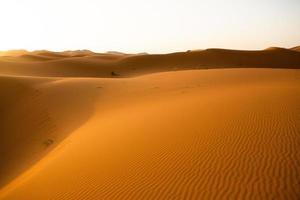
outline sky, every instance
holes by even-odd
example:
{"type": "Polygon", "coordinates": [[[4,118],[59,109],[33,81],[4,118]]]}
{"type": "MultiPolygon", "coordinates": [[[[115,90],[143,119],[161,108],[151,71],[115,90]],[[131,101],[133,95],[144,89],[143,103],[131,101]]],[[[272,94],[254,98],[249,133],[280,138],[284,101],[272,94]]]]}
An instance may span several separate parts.
{"type": "Polygon", "coordinates": [[[262,49],[273,46],[285,47],[289,48],[300,45],[300,0],[151,0],[44,0],[0,0],[0,50],[19,49],[36,50],[45,49],[55,51],[82,49],[89,49],[97,52],[116,51],[131,53],[145,52],[154,53],[162,53],[195,49],[218,48],[241,49],[262,49]]]}

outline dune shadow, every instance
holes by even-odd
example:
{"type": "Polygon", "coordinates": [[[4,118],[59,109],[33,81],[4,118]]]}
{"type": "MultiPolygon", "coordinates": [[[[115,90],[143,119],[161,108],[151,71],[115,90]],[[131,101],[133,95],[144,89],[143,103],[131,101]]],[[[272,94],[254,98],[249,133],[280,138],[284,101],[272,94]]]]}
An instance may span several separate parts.
{"type": "MultiPolygon", "coordinates": [[[[0,77],[0,153],[1,157],[0,168],[0,188],[3,187],[44,157],[71,133],[82,125],[90,118],[94,111],[94,101],[96,96],[91,97],[89,94],[80,96],[73,88],[72,84],[69,86],[63,86],[65,90],[60,92],[61,84],[54,86],[37,89],[32,86],[29,79],[23,78],[0,77]]],[[[94,92],[95,96],[98,93],[94,92]]]]}

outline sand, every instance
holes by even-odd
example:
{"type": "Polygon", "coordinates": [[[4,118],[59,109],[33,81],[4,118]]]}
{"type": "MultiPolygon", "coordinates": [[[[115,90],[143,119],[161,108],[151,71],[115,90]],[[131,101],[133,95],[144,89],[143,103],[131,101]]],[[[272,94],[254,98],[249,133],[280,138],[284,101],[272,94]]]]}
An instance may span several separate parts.
{"type": "Polygon", "coordinates": [[[290,48],[295,51],[300,51],[300,46],[295,46],[297,47],[290,48]]]}
{"type": "Polygon", "coordinates": [[[6,56],[0,57],[0,71],[2,75],[13,76],[57,77],[96,77],[100,78],[123,77],[133,77],[153,73],[180,70],[223,68],[279,68],[300,69],[300,52],[293,49],[276,48],[272,47],[265,50],[257,51],[225,50],[227,49],[211,49],[196,51],[179,52],[167,54],[123,54],[116,52],[100,53],[96,53],[85,50],[79,51],[54,52],[46,51],[37,51],[20,54],[24,51],[13,51],[12,55],[7,53],[6,56]]]}
{"type": "MultiPolygon", "coordinates": [[[[49,56],[52,52],[25,53],[21,55],[0,57],[0,150],[1,154],[0,171],[0,200],[59,199],[256,199],[300,199],[300,155],[298,149],[300,145],[300,72],[298,68],[299,53],[293,50],[270,48],[260,52],[252,52],[228,50],[210,50],[180,53],[164,55],[134,55],[110,53],[98,54],[87,51],[53,53],[64,56],[49,56]],[[270,54],[267,61],[253,60],[254,65],[242,67],[228,65],[237,58],[247,60],[245,54],[263,57],[270,54]],[[221,51],[224,57],[217,56],[215,69],[204,70],[204,58],[200,56],[199,52],[206,55],[219,55],[221,51]],[[191,68],[197,57],[202,70],[191,68]],[[122,67],[116,69],[113,63],[122,63],[122,67]],[[278,59],[274,54],[283,59],[279,62],[271,64],[278,59]],[[279,67],[278,63],[282,64],[286,63],[286,67],[279,67]],[[178,65],[185,60],[187,65],[178,65]],[[11,63],[7,67],[2,63],[11,63]],[[136,67],[134,74],[131,67],[136,67]],[[193,57],[185,57],[190,53],[193,57]],[[159,67],[153,67],[156,63],[159,67]]],[[[205,56],[207,62],[214,60],[205,56]]]]}

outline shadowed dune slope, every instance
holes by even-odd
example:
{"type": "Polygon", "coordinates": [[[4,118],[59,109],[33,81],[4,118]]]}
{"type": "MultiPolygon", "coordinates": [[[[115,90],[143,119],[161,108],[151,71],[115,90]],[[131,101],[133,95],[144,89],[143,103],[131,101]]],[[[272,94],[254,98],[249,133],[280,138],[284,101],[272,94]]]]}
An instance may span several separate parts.
{"type": "Polygon", "coordinates": [[[218,49],[210,49],[199,51],[192,51],[167,54],[141,54],[132,55],[111,53],[102,54],[86,51],[54,52],[43,51],[39,52],[33,52],[11,59],[4,59],[0,57],[0,74],[16,76],[32,76],[55,77],[128,77],[157,72],[194,69],[221,68],[296,68],[300,68],[300,52],[288,49],[278,48],[269,48],[262,51],[245,51],[218,49]],[[25,55],[35,56],[34,59],[24,59],[25,55]]]}
{"type": "Polygon", "coordinates": [[[0,139],[1,143],[0,148],[1,159],[0,166],[0,188],[45,155],[72,131],[86,121],[93,112],[93,100],[96,94],[92,88],[86,88],[84,84],[69,84],[60,79],[20,78],[16,77],[0,76],[0,139]],[[79,90],[84,90],[84,96],[78,96],[79,90]]]}
{"type": "MultiPolygon", "coordinates": [[[[0,179],[10,173],[15,175],[20,153],[24,151],[23,162],[32,162],[39,157],[39,161],[3,187],[0,191],[0,200],[54,199],[59,200],[84,199],[89,200],[106,199],[300,199],[300,156],[299,152],[300,140],[300,71],[296,69],[211,69],[168,72],[122,79],[84,78],[63,78],[1,77],[2,96],[6,97],[1,103],[5,111],[9,121],[6,126],[7,131],[1,132],[0,148],[4,143],[4,152],[9,152],[1,167],[5,172],[0,179]],[[54,138],[54,144],[49,146],[47,138],[54,138]],[[14,100],[27,102],[24,108],[14,100]],[[22,133],[12,126],[31,131],[22,133]],[[45,148],[53,148],[45,157],[45,148]],[[22,141],[6,143],[5,141],[18,141],[14,139],[19,137],[22,141]],[[25,152],[37,152],[34,157],[25,152]],[[19,151],[10,154],[9,150],[19,151]]],[[[150,57],[130,57],[125,59],[148,59],[154,59],[150,57]]],[[[215,55],[215,50],[207,50],[205,54],[215,55]]],[[[266,50],[265,54],[277,52],[277,50],[266,50]]],[[[184,53],[178,55],[188,56],[184,53]]]]}

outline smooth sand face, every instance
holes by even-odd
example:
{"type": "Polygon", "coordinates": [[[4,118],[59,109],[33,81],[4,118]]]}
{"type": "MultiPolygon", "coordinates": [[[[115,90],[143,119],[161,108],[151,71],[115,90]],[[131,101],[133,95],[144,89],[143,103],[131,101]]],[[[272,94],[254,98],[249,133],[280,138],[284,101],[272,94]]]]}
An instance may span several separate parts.
{"type": "Polygon", "coordinates": [[[300,199],[300,156],[298,150],[300,143],[300,71],[296,69],[209,69],[158,73],[130,78],[77,78],[25,77],[4,75],[0,76],[0,131],[1,143],[0,148],[2,159],[0,163],[0,199],[174,199],[300,199]]]}
{"type": "Polygon", "coordinates": [[[240,51],[213,49],[163,55],[131,55],[112,52],[105,54],[94,53],[87,50],[59,52],[39,51],[33,52],[13,51],[0,58],[0,199],[127,199],[300,199],[300,157],[298,150],[300,143],[300,73],[300,53],[294,49],[269,48],[263,51],[240,51]],[[225,69],[191,70],[192,69],[225,68],[236,68],[247,67],[240,69],[225,69]],[[267,67],[274,69],[257,69],[267,67]]]}

